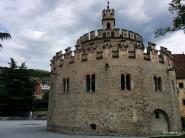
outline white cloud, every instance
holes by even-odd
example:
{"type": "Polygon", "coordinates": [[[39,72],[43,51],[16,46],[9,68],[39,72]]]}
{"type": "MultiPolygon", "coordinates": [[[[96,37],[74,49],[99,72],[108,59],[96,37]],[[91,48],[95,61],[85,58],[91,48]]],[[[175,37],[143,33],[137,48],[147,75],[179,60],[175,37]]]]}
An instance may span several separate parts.
{"type": "Polygon", "coordinates": [[[42,37],[44,33],[45,32],[37,31],[32,31],[33,38],[38,39],[42,37]]]}
{"type": "Polygon", "coordinates": [[[151,18],[151,17],[146,15],[148,14],[144,12],[144,7],[145,5],[144,0],[137,0],[137,1],[133,3],[131,0],[129,4],[128,2],[128,6],[124,11],[127,15],[129,17],[136,22],[142,23],[143,22],[148,22],[151,18]],[[137,15],[137,16],[136,18],[132,18],[135,16],[137,15]]]}
{"type": "MultiPolygon", "coordinates": [[[[0,30],[6,30],[12,35],[12,39],[2,42],[4,48],[0,53],[0,66],[6,66],[11,56],[19,63],[24,62],[31,68],[37,68],[50,70],[50,60],[56,52],[70,46],[74,48],[76,40],[83,34],[92,30],[100,29],[101,25],[101,10],[106,7],[107,4],[105,0],[54,0],[32,0],[28,1],[16,0],[0,0],[0,30]]],[[[157,27],[169,25],[170,18],[168,10],[168,4],[170,0],[154,0],[156,1],[148,0],[110,0],[110,6],[116,10],[116,21],[117,27],[135,31],[141,34],[146,41],[151,41],[154,32],[157,27]]],[[[177,46],[177,43],[184,43],[183,39],[177,39],[174,38],[173,44],[177,46]]],[[[169,37],[158,42],[160,43],[164,42],[166,46],[168,42],[167,40],[174,37],[170,36],[169,37]]]]}
{"type": "Polygon", "coordinates": [[[179,31],[177,32],[176,32],[172,34],[167,35],[165,38],[163,38],[157,42],[156,42],[158,45],[158,49],[159,47],[159,46],[163,46],[167,48],[174,54],[178,54],[181,53],[179,54],[185,53],[185,35],[183,31],[179,31]]]}

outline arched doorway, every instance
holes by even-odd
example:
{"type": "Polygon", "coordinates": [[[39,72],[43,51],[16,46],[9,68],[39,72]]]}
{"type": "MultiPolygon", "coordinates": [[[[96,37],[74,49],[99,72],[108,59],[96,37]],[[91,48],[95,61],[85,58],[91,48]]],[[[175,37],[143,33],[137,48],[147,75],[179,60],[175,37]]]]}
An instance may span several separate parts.
{"type": "Polygon", "coordinates": [[[151,133],[154,134],[159,134],[164,133],[168,131],[169,131],[169,119],[167,114],[162,110],[158,109],[159,110],[155,110],[152,114],[151,119],[151,133]]]}
{"type": "Polygon", "coordinates": [[[108,21],[107,25],[107,29],[110,29],[111,27],[110,23],[108,21]]]}

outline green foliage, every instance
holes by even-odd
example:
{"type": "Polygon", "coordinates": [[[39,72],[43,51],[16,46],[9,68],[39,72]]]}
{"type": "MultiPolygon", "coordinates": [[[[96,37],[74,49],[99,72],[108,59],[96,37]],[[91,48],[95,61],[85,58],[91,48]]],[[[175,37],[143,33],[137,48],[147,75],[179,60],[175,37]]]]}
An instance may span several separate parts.
{"type": "Polygon", "coordinates": [[[47,111],[48,109],[48,101],[46,101],[42,99],[43,100],[34,100],[33,105],[33,111],[47,111]]]}
{"type": "Polygon", "coordinates": [[[8,63],[11,69],[17,69],[18,65],[17,67],[15,60],[12,58],[10,58],[10,62],[8,63]]]}
{"type": "MultiPolygon", "coordinates": [[[[5,32],[5,33],[0,32],[0,38],[3,42],[4,39],[11,39],[11,35],[10,34],[5,32]]],[[[2,44],[0,42],[0,48],[2,48],[2,44]]]]}
{"type": "Polygon", "coordinates": [[[5,33],[0,32],[0,38],[3,42],[3,39],[10,39],[11,37],[11,35],[10,34],[5,32],[5,33]]]}
{"type": "Polygon", "coordinates": [[[51,74],[47,71],[39,70],[32,69],[27,70],[29,71],[31,77],[35,77],[38,78],[36,77],[41,78],[46,77],[47,79],[50,75],[51,74]]]}
{"type": "Polygon", "coordinates": [[[34,83],[35,82],[31,81],[30,75],[24,63],[19,67],[16,63],[12,57],[11,60],[9,64],[10,67],[8,68],[4,68],[1,73],[0,78],[0,99],[4,99],[2,100],[0,100],[0,111],[1,109],[0,114],[3,115],[17,115],[23,112],[25,112],[30,111],[32,107],[32,103],[34,98],[33,96],[34,92],[34,83]]]}
{"type": "Polygon", "coordinates": [[[182,30],[183,30],[185,34],[185,0],[172,0],[170,4],[169,5],[169,11],[173,14],[175,14],[175,16],[173,20],[173,26],[171,27],[160,28],[156,30],[155,35],[155,37],[163,36],[167,34],[167,33],[171,33],[175,31],[182,30]]]}
{"type": "Polygon", "coordinates": [[[46,93],[45,91],[42,97],[43,102],[44,101],[48,101],[49,97],[49,92],[47,91],[46,93]]]}

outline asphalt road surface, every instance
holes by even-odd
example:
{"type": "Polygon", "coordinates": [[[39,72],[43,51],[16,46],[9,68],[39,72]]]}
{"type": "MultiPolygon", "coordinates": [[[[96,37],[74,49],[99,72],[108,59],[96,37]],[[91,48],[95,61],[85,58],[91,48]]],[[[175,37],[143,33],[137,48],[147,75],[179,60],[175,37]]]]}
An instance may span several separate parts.
{"type": "MultiPolygon", "coordinates": [[[[46,123],[48,122],[44,121],[27,120],[25,121],[0,121],[0,138],[127,138],[125,137],[107,136],[92,136],[76,135],[72,135],[62,134],[47,132],[46,127],[46,123]]],[[[129,138],[131,138],[130,136],[129,138]]]]}

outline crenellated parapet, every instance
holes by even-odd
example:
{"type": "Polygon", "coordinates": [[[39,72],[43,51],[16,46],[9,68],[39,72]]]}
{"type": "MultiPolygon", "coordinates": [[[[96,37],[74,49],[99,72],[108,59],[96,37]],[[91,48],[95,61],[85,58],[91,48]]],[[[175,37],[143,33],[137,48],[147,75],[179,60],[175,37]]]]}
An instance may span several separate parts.
{"type": "Polygon", "coordinates": [[[96,30],[97,31],[92,31],[81,36],[77,41],[75,46],[76,48],[73,52],[70,47],[67,48],[63,54],[62,51],[56,53],[56,54],[51,61],[52,72],[56,72],[61,68],[64,66],[81,62],[90,62],[96,60],[104,60],[108,61],[114,58],[121,58],[124,60],[140,60],[144,62],[151,62],[155,64],[165,64],[169,66],[169,68],[173,68],[173,56],[172,56],[170,51],[163,47],[159,50],[156,49],[156,44],[149,42],[148,41],[148,46],[146,48],[146,53],[144,52],[145,48],[144,44],[143,43],[143,39],[141,35],[132,31],[131,31],[124,29],[115,28],[115,13],[114,9],[109,8],[109,3],[107,7],[107,8],[102,11],[102,29],[96,30]]]}
{"type": "Polygon", "coordinates": [[[77,44],[81,45],[87,43],[87,42],[101,39],[107,38],[122,39],[135,41],[139,42],[143,42],[143,40],[141,36],[139,34],[132,31],[130,31],[123,29],[119,29],[117,28],[113,30],[103,30],[101,29],[96,31],[92,31],[88,33],[87,33],[82,36],[77,40],[77,44]]]}
{"type": "Polygon", "coordinates": [[[169,66],[169,68],[173,68],[173,57],[170,51],[166,49],[168,48],[161,47],[159,51],[156,48],[156,44],[149,42],[148,41],[148,45],[146,48],[146,54],[144,51],[144,47],[143,43],[135,42],[130,41],[121,39],[118,41],[113,40],[115,39],[105,39],[102,41],[97,41],[93,43],[89,46],[92,46],[85,49],[85,45],[76,44],[76,48],[75,51],[71,51],[71,49],[69,46],[66,50],[65,48],[65,53],[62,53],[62,51],[56,53],[56,54],[51,61],[52,72],[57,72],[57,70],[63,67],[63,66],[75,63],[84,62],[90,62],[94,60],[102,60],[106,59],[107,61],[114,58],[121,58],[124,60],[142,60],[145,62],[152,62],[153,64],[157,64],[157,63],[161,64],[165,64],[169,66]]]}

